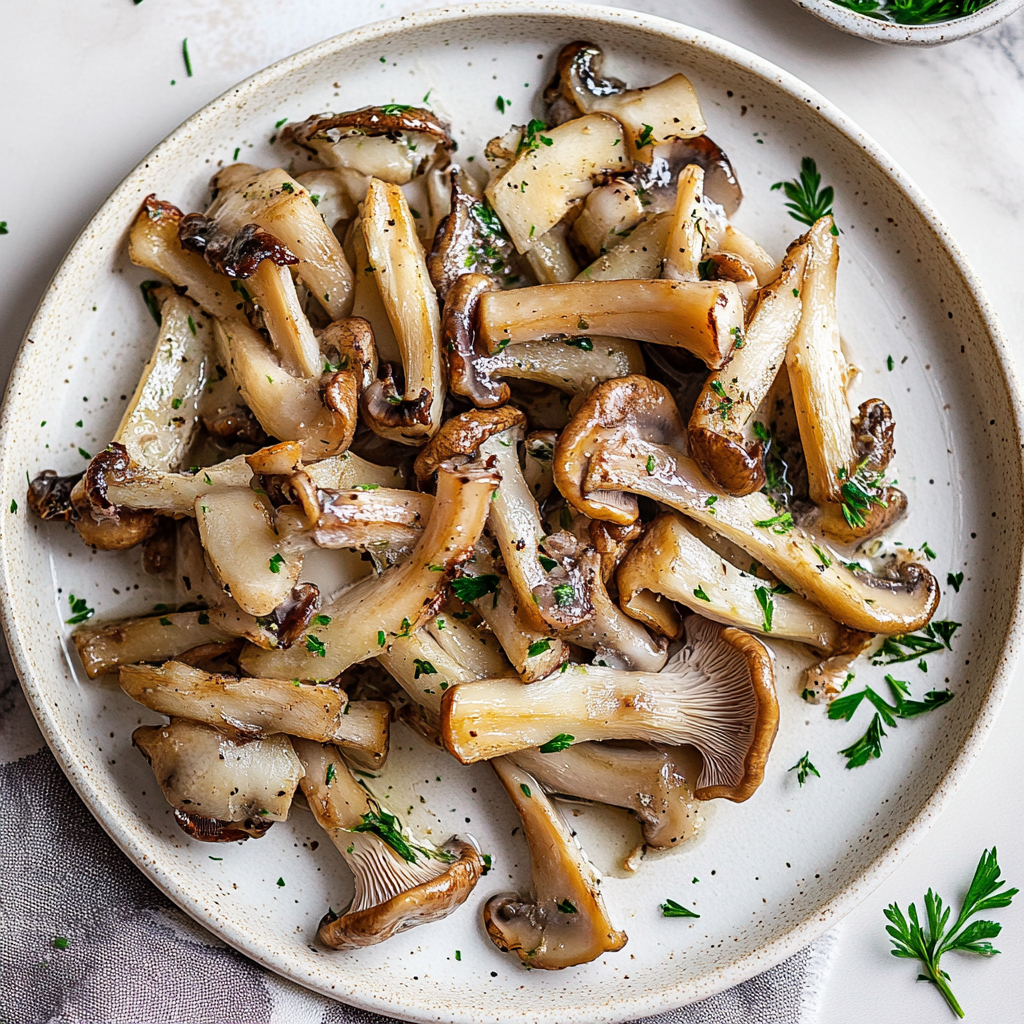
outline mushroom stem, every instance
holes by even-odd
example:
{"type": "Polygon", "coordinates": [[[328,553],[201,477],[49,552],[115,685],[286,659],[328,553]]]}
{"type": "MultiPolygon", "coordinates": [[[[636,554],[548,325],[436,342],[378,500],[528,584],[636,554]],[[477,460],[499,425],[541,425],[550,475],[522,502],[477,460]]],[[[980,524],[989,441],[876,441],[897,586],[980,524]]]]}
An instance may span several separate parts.
{"type": "Polygon", "coordinates": [[[554,336],[607,335],[685,348],[713,368],[721,367],[732,351],[734,342],[743,335],[743,305],[737,286],[731,282],[643,280],[585,280],[481,294],[479,304],[480,341],[491,354],[507,345],[540,340],[554,336]]]}
{"type": "Polygon", "coordinates": [[[792,247],[776,280],[762,291],[743,338],[726,366],[710,375],[701,392],[689,422],[687,437],[690,454],[711,481],[731,495],[744,495],[760,489],[765,481],[763,441],[748,438],[750,420],[766,396],[786,357],[786,350],[801,319],[800,293],[809,247],[805,241],[792,247]]]}
{"type": "MultiPolygon", "coordinates": [[[[682,620],[672,602],[677,602],[712,620],[777,638],[805,643],[831,653],[847,644],[850,631],[823,613],[819,608],[783,587],[738,569],[701,541],[687,527],[685,518],[666,512],[650,523],[643,537],[627,555],[617,573],[620,598],[624,611],[675,640],[682,634],[682,620]]],[[[820,549],[823,561],[839,557],[820,549]]]]}
{"type": "Polygon", "coordinates": [[[242,664],[251,674],[283,678],[332,678],[351,665],[375,657],[396,637],[407,635],[433,614],[455,572],[473,554],[473,547],[482,532],[492,494],[501,480],[479,462],[459,467],[445,463],[440,467],[434,508],[423,534],[411,555],[379,575],[359,581],[321,610],[329,622],[312,627],[304,645],[296,645],[287,651],[266,651],[251,649],[243,654],[242,664]]]}
{"type": "Polygon", "coordinates": [[[219,321],[215,329],[230,372],[243,398],[267,434],[282,441],[295,440],[301,442],[304,456],[311,461],[342,453],[349,445],[355,433],[357,408],[354,400],[344,400],[346,389],[355,392],[356,384],[352,373],[342,372],[314,379],[294,377],[276,361],[260,335],[248,324],[236,319],[228,322],[219,321]]]}
{"type": "Polygon", "coordinates": [[[169,203],[158,200],[154,194],[146,198],[129,231],[129,256],[132,262],[161,274],[179,288],[185,289],[187,296],[213,315],[220,318],[240,317],[243,304],[232,290],[228,279],[214,271],[199,254],[182,249],[179,239],[179,228],[184,217],[181,210],[169,203]]]}
{"type": "Polygon", "coordinates": [[[345,692],[330,685],[304,685],[282,680],[211,674],[173,660],[161,666],[123,665],[119,673],[120,686],[133,700],[163,714],[200,721],[247,740],[282,733],[323,742],[330,742],[371,753],[376,764],[382,765],[387,755],[390,713],[387,705],[376,701],[349,702],[345,692]]]}
{"type": "Polygon", "coordinates": [[[175,821],[188,835],[201,841],[226,842],[261,837],[274,822],[286,820],[303,769],[287,735],[239,740],[205,724],[174,717],[168,725],[136,728],[131,740],[149,762],[167,802],[175,809],[175,821]]]}
{"type": "Polygon", "coordinates": [[[383,399],[391,408],[384,408],[372,387],[363,410],[376,432],[404,444],[418,444],[435,433],[440,426],[444,400],[444,384],[440,321],[436,297],[427,270],[424,253],[407,200],[399,186],[372,178],[367,194],[362,225],[368,256],[386,313],[394,331],[402,356],[405,389],[403,395],[384,394],[383,399]],[[417,413],[410,421],[409,412],[417,413]]]}
{"type": "Polygon", "coordinates": [[[508,758],[498,758],[490,763],[521,817],[531,859],[532,893],[527,900],[512,894],[492,896],[482,912],[489,937],[501,951],[514,951],[531,968],[557,970],[593,961],[605,953],[618,951],[626,944],[627,935],[612,925],[599,888],[600,878],[564,819],[535,778],[508,758]]]}
{"type": "Polygon", "coordinates": [[[636,817],[642,828],[644,844],[655,849],[672,849],[696,835],[704,821],[700,803],[693,797],[689,780],[695,779],[699,772],[699,756],[685,748],[660,749],[647,746],[637,749],[605,743],[579,743],[560,751],[545,753],[536,748],[523,750],[506,758],[535,777],[547,792],[629,809],[636,817]]]}
{"type": "Polygon", "coordinates": [[[654,499],[697,520],[744,549],[787,586],[816,604],[837,621],[854,629],[872,633],[903,634],[923,627],[934,614],[940,597],[937,582],[925,567],[914,563],[901,566],[899,577],[890,580],[848,567],[836,557],[825,567],[818,551],[821,541],[793,522],[791,514],[779,511],[761,492],[738,497],[717,494],[701,475],[695,463],[670,447],[635,440],[617,448],[598,446],[592,454],[583,487],[584,493],[598,495],[606,490],[626,491],[654,499]]]}

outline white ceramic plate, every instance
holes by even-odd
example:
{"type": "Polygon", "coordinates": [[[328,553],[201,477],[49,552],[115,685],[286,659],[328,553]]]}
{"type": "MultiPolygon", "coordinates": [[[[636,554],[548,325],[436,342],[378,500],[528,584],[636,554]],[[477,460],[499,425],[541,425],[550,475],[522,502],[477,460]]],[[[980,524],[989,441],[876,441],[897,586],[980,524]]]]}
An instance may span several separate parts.
{"type": "Polygon", "coordinates": [[[793,0],[800,6],[822,20],[850,34],[880,42],[903,45],[933,46],[951,42],[980,33],[999,23],[1024,6],[1024,0],[995,0],[972,14],[948,21],[919,25],[902,25],[880,20],[838,5],[830,0],[793,0]]]}
{"type": "MultiPolygon", "coordinates": [[[[1019,634],[1022,482],[1019,397],[992,313],[963,257],[922,197],[883,153],[826,101],[789,75],[728,43],[673,23],[618,10],[539,2],[504,2],[442,10],[375,26],[318,45],[255,76],[202,110],[159,146],[110,197],[74,246],[46,294],[19,357],[3,409],[0,461],[4,500],[0,593],[11,648],[42,731],[86,805],[136,864],[181,907],[227,942],[297,983],[370,1009],[420,1021],[604,1022],[632,1019],[703,997],[758,973],[804,946],[860,901],[904,856],[975,758],[1009,680],[1019,634]],[[614,74],[641,85],[682,69],[698,87],[712,135],[732,157],[747,195],[737,223],[778,255],[798,230],[769,184],[794,174],[803,155],[812,155],[837,194],[836,215],[842,228],[841,313],[845,338],[863,373],[854,398],[878,395],[891,402],[898,421],[896,472],[912,509],[897,536],[909,544],[931,543],[936,573],[965,572],[960,594],[946,593],[938,615],[963,622],[952,654],[932,656],[927,677],[911,664],[902,672],[917,692],[949,684],[957,698],[944,709],[890,731],[882,759],[850,772],[836,753],[865,731],[868,715],[840,725],[798,698],[796,649],[777,643],[782,724],[764,784],[748,803],[713,805],[702,838],[674,854],[650,857],[634,878],[614,868],[636,826],[621,814],[584,808],[572,821],[599,868],[613,918],[631,935],[624,951],[561,974],[529,971],[493,947],[482,930],[480,908],[491,893],[528,883],[528,861],[513,813],[486,766],[460,767],[399,727],[380,796],[438,837],[469,828],[493,855],[495,868],[454,916],[358,953],[331,953],[314,944],[315,926],[329,904],[343,905],[350,891],[349,872],[308,814],[300,811],[259,841],[210,849],[179,833],[143,759],[130,747],[132,729],[157,717],[130,702],[115,685],[86,681],[68,642],[68,594],[83,595],[103,619],[137,613],[168,597],[139,567],[137,553],[91,555],[71,530],[34,521],[24,510],[25,472],[74,470],[109,439],[155,336],[136,286],[144,276],[126,260],[125,232],[143,197],[153,191],[187,209],[201,208],[207,177],[239,147],[247,160],[267,167],[281,159],[267,142],[277,120],[370,103],[430,101],[453,119],[465,159],[509,123],[494,104],[500,93],[518,122],[542,113],[536,99],[561,45],[582,36],[604,45],[614,74]],[[787,770],[808,749],[823,775],[800,790],[787,770]],[[695,907],[700,919],[663,919],[657,905],[668,897],[695,907]]],[[[859,681],[881,683],[882,670],[867,668],[859,681]]]]}

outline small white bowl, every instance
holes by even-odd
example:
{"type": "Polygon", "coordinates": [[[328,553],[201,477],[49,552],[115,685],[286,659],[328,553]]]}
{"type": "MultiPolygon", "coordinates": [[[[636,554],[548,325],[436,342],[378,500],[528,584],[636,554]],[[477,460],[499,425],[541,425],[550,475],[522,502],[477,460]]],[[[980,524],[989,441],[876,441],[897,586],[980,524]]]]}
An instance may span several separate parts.
{"type": "Polygon", "coordinates": [[[830,0],[793,0],[800,6],[820,19],[847,33],[875,41],[900,45],[934,46],[965,38],[986,30],[999,23],[1024,6],[1024,0],[996,0],[975,13],[954,20],[924,25],[901,25],[880,20],[842,7],[830,0]]]}

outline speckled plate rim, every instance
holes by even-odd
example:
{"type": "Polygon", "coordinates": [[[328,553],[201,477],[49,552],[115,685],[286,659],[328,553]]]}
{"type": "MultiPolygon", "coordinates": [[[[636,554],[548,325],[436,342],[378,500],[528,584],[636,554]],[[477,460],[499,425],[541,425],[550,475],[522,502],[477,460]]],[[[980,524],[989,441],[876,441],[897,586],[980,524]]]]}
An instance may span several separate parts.
{"type": "Polygon", "coordinates": [[[901,25],[882,21],[837,5],[830,0],[793,0],[802,8],[829,24],[849,34],[872,41],[901,45],[935,46],[955,41],[983,32],[1001,22],[1024,6],[1024,0],[998,0],[972,14],[949,21],[926,25],[901,25]]]}
{"type": "MultiPolygon", "coordinates": [[[[917,210],[958,271],[994,351],[1011,406],[1016,450],[1021,453],[1024,433],[1024,402],[1009,347],[973,268],[934,209],[905,173],[874,141],[826,99],[792,75],[741,47],[678,23],[633,11],[549,0],[493,0],[489,2],[439,8],[370,25],[314,45],[255,74],[198,111],[149,153],[112,193],[73,244],[45,292],[19,350],[0,413],[0,481],[12,480],[11,430],[16,414],[17,393],[34,353],[29,338],[42,329],[59,304],[61,287],[87,255],[92,227],[125,202],[135,202],[149,162],[202,128],[210,117],[256,93],[268,83],[311,66],[324,57],[350,47],[424,27],[476,18],[554,16],[613,29],[620,25],[697,47],[764,79],[797,100],[859,147],[917,210]]],[[[558,1021],[583,1023],[612,1013],[621,1021],[651,1015],[716,994],[772,967],[802,949],[857,906],[900,864],[947,803],[979,754],[1014,676],[1024,611],[1023,550],[1018,552],[1018,588],[988,693],[969,732],[939,783],[914,819],[890,840],[886,848],[839,894],[776,939],[718,969],[656,993],[558,1012],[558,1021]]],[[[32,609],[21,606],[12,589],[11,554],[6,533],[0,536],[0,616],[26,697],[43,735],[70,782],[105,831],[142,872],[181,909],[233,947],[276,973],[334,999],[311,978],[286,972],[261,946],[256,934],[227,924],[213,927],[199,899],[140,850],[127,827],[109,810],[102,792],[81,769],[48,704],[30,644],[32,609]]],[[[345,1001],[374,1012],[415,1020],[422,1008],[397,1006],[365,991],[346,993],[345,1001]]],[[[479,1019],[450,1010],[448,1019],[459,1024],[478,1024],[479,1019]]],[[[1019,485],[1024,491],[1024,455],[1016,463],[1019,485]]]]}

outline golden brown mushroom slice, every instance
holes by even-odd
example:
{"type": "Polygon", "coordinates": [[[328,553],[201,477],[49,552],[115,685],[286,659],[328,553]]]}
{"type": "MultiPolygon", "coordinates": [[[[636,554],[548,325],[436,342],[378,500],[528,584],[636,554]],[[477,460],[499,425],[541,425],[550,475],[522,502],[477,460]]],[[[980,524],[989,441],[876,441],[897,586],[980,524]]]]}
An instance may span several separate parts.
{"type": "Polygon", "coordinates": [[[280,240],[300,261],[294,268],[312,296],[333,321],[349,315],[353,297],[353,275],[340,244],[323,217],[321,209],[301,182],[280,168],[263,171],[251,167],[246,175],[239,173],[235,164],[214,176],[211,185],[216,195],[206,214],[225,230],[232,233],[252,222],[280,240]]]}
{"type": "Polygon", "coordinates": [[[556,337],[588,336],[595,334],[684,348],[713,368],[723,366],[743,328],[743,304],[737,287],[733,282],[646,280],[623,280],[581,280],[496,292],[485,292],[479,297],[478,319],[480,343],[491,355],[510,345],[556,337]]]}
{"type": "Polygon", "coordinates": [[[119,672],[120,687],[134,700],[162,714],[201,721],[246,740],[280,733],[336,744],[366,752],[376,765],[383,765],[387,755],[390,713],[387,705],[374,701],[348,701],[346,694],[335,686],[299,683],[287,680],[229,676],[209,673],[173,660],[163,665],[123,665],[119,672]]]}
{"type": "Polygon", "coordinates": [[[174,810],[176,823],[191,837],[206,842],[227,842],[262,836],[274,822],[286,820],[303,769],[287,735],[238,740],[211,726],[183,718],[172,718],[168,725],[140,727],[133,732],[132,742],[148,760],[165,797],[174,810]]]}
{"type": "Polygon", "coordinates": [[[617,119],[595,112],[550,129],[534,121],[521,131],[511,163],[491,181],[486,190],[487,198],[520,253],[529,253],[555,228],[574,204],[589,195],[597,179],[630,171],[633,165],[624,151],[623,127],[617,119]]]}
{"type": "Polygon", "coordinates": [[[701,392],[689,422],[687,436],[690,454],[707,478],[729,494],[744,495],[760,489],[765,483],[764,442],[752,435],[752,418],[768,392],[786,358],[786,352],[801,320],[802,308],[800,296],[809,249],[808,243],[803,239],[792,246],[775,281],[760,292],[756,307],[742,336],[738,337],[732,358],[724,367],[710,375],[701,392]]]}
{"type": "Polygon", "coordinates": [[[801,298],[803,314],[786,357],[812,500],[822,509],[822,530],[840,543],[851,544],[880,534],[906,511],[906,495],[881,479],[894,453],[894,421],[888,406],[877,398],[864,403],[852,423],[846,393],[849,373],[839,333],[835,299],[839,248],[831,215],[819,219],[807,235],[810,252],[801,298]]]}
{"type": "Polygon", "coordinates": [[[602,554],[590,547],[578,559],[590,584],[590,599],[594,609],[593,617],[579,625],[560,634],[561,638],[595,652],[594,664],[625,670],[659,672],[667,660],[667,642],[654,639],[641,624],[628,616],[609,595],[601,570],[602,554]]]}
{"type": "Polygon", "coordinates": [[[441,721],[444,746],[460,761],[467,764],[558,741],[636,740],[672,746],[689,745],[702,752],[704,766],[694,788],[698,799],[724,798],[743,802],[759,787],[779,722],[771,655],[760,641],[746,633],[691,615],[684,624],[685,644],[659,673],[635,673],[593,666],[576,666],[527,687],[518,680],[492,679],[460,684],[447,691],[442,702],[441,721]]]}
{"type": "Polygon", "coordinates": [[[440,319],[435,293],[428,274],[423,249],[417,235],[413,216],[404,194],[397,185],[373,178],[367,193],[362,222],[362,231],[373,276],[401,354],[405,388],[399,395],[390,371],[367,390],[362,401],[363,415],[375,433],[404,444],[420,445],[440,429],[445,391],[440,319]]]}
{"type": "Polygon", "coordinates": [[[460,600],[472,605],[491,631],[522,681],[528,683],[544,678],[559,668],[568,658],[568,647],[547,628],[539,630],[534,627],[532,610],[525,609],[504,571],[500,571],[486,548],[478,543],[471,567],[458,579],[452,582],[452,592],[460,600]]]}
{"type": "Polygon", "coordinates": [[[428,840],[412,835],[395,816],[386,810],[353,777],[339,752],[331,746],[296,739],[296,749],[305,773],[300,783],[310,808],[353,872],[355,892],[351,903],[341,915],[330,912],[319,924],[318,939],[332,949],[353,949],[377,944],[402,931],[446,918],[465,902],[483,873],[483,860],[473,840],[454,836],[439,849],[428,840]]]}
{"type": "Polygon", "coordinates": [[[373,658],[398,636],[407,634],[433,616],[458,568],[472,556],[475,544],[483,529],[492,495],[500,482],[499,476],[478,462],[458,467],[447,463],[440,467],[433,511],[414,552],[379,575],[360,580],[324,607],[321,616],[307,635],[305,645],[296,645],[286,651],[247,650],[242,656],[243,667],[252,675],[280,678],[332,678],[353,664],[373,658]]]}
{"type": "Polygon", "coordinates": [[[358,385],[354,374],[348,371],[329,372],[315,378],[294,375],[278,362],[260,334],[244,320],[217,321],[216,333],[231,376],[242,397],[268,435],[282,441],[294,440],[301,442],[304,458],[313,461],[343,453],[351,443],[356,427],[358,411],[358,385]]]}
{"type": "Polygon", "coordinates": [[[874,633],[901,634],[923,627],[934,614],[940,596],[937,582],[924,566],[904,562],[889,576],[878,576],[849,566],[823,552],[822,540],[795,522],[790,513],[777,507],[761,492],[735,498],[715,491],[673,438],[672,426],[679,421],[678,411],[666,387],[646,378],[630,377],[596,386],[561,435],[555,454],[556,484],[570,503],[591,517],[621,524],[634,522],[638,516],[635,495],[643,495],[686,514],[749,553],[779,580],[818,606],[837,621],[853,629],[874,633]]]}
{"type": "MultiPolygon", "coordinates": [[[[688,748],[660,748],[644,745],[627,746],[610,743],[579,743],[560,749],[545,750],[534,748],[507,755],[507,759],[533,775],[548,793],[625,808],[633,813],[641,826],[644,845],[653,849],[673,849],[699,833],[704,821],[700,803],[693,795],[691,783],[700,775],[700,755],[688,748]]],[[[634,869],[639,859],[635,854],[626,859],[626,868],[634,869]]]]}
{"type": "Polygon", "coordinates": [[[579,572],[574,559],[555,560],[540,550],[545,534],[536,502],[526,483],[519,461],[519,449],[526,417],[512,405],[493,410],[472,410],[451,418],[421,452],[414,467],[421,480],[427,479],[439,463],[454,456],[472,456],[477,454],[500,475],[502,483],[488,513],[488,526],[500,549],[506,571],[525,619],[535,630],[569,629],[587,620],[593,613],[586,576],[579,572]]]}
{"type": "Polygon", "coordinates": [[[627,935],[612,924],[599,889],[600,877],[562,816],[536,779],[527,771],[506,758],[497,758],[490,763],[520,815],[531,858],[532,890],[528,897],[512,894],[499,894],[488,899],[482,915],[490,939],[504,952],[514,951],[530,967],[545,970],[558,970],[593,961],[605,953],[619,951],[626,943],[627,935]]]}
{"type": "MultiPolygon", "coordinates": [[[[369,106],[341,114],[320,114],[285,125],[280,134],[281,141],[300,146],[317,156],[326,167],[345,169],[367,180],[373,177],[398,185],[406,184],[434,163],[445,160],[454,147],[449,125],[429,109],[396,104],[381,106],[369,106]]],[[[353,199],[361,203],[363,195],[353,195],[353,199]]]]}
{"type": "MultiPolygon", "coordinates": [[[[682,634],[682,618],[675,606],[676,602],[709,619],[780,639],[801,642],[830,653],[844,649],[855,638],[864,636],[841,626],[814,605],[790,591],[782,584],[770,582],[737,568],[698,538],[681,515],[669,512],[659,515],[648,527],[640,541],[631,550],[618,569],[617,578],[621,607],[630,615],[668,637],[676,639],[682,634]]],[[[822,559],[839,558],[822,547],[822,559]]]]}
{"type": "Polygon", "coordinates": [[[232,289],[230,281],[207,264],[201,255],[182,248],[179,238],[179,231],[184,215],[181,210],[151,194],[145,200],[129,231],[129,256],[132,262],[161,274],[214,317],[225,318],[242,315],[243,304],[240,298],[232,289]]]}
{"type": "Polygon", "coordinates": [[[559,54],[557,79],[546,89],[545,98],[551,103],[557,90],[565,101],[585,113],[600,111],[610,114],[622,123],[629,139],[631,154],[636,160],[650,162],[650,153],[655,147],[675,139],[689,139],[703,134],[707,128],[694,87],[685,76],[678,73],[652,86],[628,89],[622,81],[603,76],[604,53],[599,45],[586,42],[574,42],[565,46],[559,54]]]}

